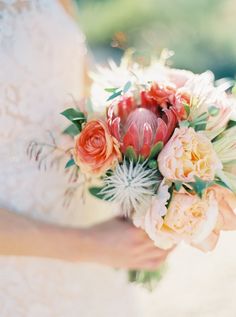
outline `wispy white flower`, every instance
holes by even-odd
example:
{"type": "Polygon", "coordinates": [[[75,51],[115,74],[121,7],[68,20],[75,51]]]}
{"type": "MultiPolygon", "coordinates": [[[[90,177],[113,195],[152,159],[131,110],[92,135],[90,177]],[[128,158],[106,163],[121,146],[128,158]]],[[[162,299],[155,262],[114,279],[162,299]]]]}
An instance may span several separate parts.
{"type": "Polygon", "coordinates": [[[134,210],[137,214],[147,210],[150,205],[151,199],[156,192],[161,180],[158,176],[157,170],[151,169],[146,168],[146,163],[138,163],[134,166],[133,162],[128,163],[124,160],[123,164],[117,166],[115,170],[111,176],[107,176],[104,180],[105,186],[101,193],[104,194],[106,199],[113,201],[119,205],[121,209],[121,213],[129,217],[134,210]]]}
{"type": "Polygon", "coordinates": [[[218,113],[214,116],[210,116],[207,120],[207,122],[205,134],[211,139],[215,138],[219,134],[223,131],[230,118],[232,112],[232,108],[230,105],[229,99],[227,95],[221,86],[215,87],[214,84],[214,76],[212,72],[208,71],[199,75],[196,75],[186,82],[186,84],[179,90],[183,92],[187,93],[191,96],[190,115],[191,120],[195,120],[204,113],[207,113],[209,109],[213,106],[218,109],[218,113]]]}

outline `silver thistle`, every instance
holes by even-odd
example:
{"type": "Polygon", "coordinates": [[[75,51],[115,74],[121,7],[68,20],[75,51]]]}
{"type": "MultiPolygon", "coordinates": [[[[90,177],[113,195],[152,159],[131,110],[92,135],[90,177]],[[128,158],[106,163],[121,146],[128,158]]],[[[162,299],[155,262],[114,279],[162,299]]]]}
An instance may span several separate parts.
{"type": "Polygon", "coordinates": [[[114,172],[110,176],[106,176],[104,180],[104,187],[101,192],[106,200],[109,200],[114,202],[120,206],[122,214],[126,216],[131,216],[132,212],[142,213],[146,211],[150,204],[152,196],[155,194],[160,183],[161,179],[156,169],[151,169],[146,167],[146,162],[142,163],[138,163],[134,165],[133,162],[124,161],[122,164],[117,166],[114,172]]]}

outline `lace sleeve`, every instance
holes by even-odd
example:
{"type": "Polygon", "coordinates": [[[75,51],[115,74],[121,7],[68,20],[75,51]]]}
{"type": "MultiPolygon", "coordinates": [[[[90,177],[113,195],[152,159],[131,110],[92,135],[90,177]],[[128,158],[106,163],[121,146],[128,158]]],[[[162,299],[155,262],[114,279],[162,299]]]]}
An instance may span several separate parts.
{"type": "Polygon", "coordinates": [[[50,171],[46,173],[38,171],[36,166],[30,162],[26,155],[26,150],[31,140],[36,139],[43,140],[48,131],[53,131],[54,135],[59,136],[66,123],[59,113],[73,100],[78,100],[83,96],[84,86],[84,62],[86,54],[85,38],[75,23],[64,11],[57,1],[35,0],[22,1],[6,0],[0,2],[0,137],[0,206],[19,212],[29,213],[41,217],[46,217],[60,221],[68,211],[64,211],[61,203],[67,182],[63,171],[50,171]]]}

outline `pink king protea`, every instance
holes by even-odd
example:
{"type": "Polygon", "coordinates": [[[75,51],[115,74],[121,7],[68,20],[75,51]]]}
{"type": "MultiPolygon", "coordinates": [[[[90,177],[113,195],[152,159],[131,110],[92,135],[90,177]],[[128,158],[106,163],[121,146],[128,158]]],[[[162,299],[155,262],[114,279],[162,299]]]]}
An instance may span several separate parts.
{"type": "Polygon", "coordinates": [[[168,87],[161,87],[154,83],[149,90],[142,91],[140,94],[140,101],[138,101],[132,96],[122,96],[118,103],[111,105],[108,109],[107,115],[108,119],[108,125],[112,135],[120,142],[122,154],[126,154],[127,149],[132,149],[138,158],[139,155],[145,159],[150,155],[152,148],[158,144],[164,145],[170,138],[177,124],[179,116],[184,108],[180,106],[179,100],[175,102],[177,99],[175,89],[168,87]]]}

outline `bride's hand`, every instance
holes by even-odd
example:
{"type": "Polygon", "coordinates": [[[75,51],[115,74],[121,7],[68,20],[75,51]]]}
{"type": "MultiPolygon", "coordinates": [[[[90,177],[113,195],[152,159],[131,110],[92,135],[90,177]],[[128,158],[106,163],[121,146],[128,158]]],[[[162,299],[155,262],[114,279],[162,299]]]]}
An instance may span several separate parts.
{"type": "Polygon", "coordinates": [[[144,231],[135,227],[127,221],[118,218],[114,218],[110,220],[94,226],[84,231],[84,252],[81,253],[80,261],[95,262],[111,266],[117,268],[156,270],[165,260],[171,250],[163,250],[156,247],[144,231]]]}

